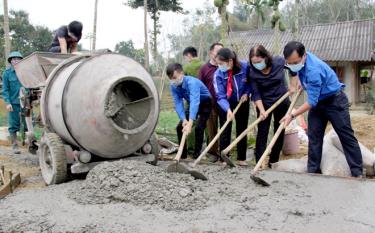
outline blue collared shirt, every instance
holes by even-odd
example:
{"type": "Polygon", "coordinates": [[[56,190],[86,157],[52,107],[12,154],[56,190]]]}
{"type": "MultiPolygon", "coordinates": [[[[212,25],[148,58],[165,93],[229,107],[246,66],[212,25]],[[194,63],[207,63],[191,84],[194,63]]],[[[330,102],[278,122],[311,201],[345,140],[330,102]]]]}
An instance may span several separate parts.
{"type": "Polygon", "coordinates": [[[307,101],[311,107],[315,107],[319,101],[327,98],[333,95],[345,87],[345,85],[339,81],[337,76],[333,69],[326,63],[313,54],[307,51],[307,56],[306,61],[304,66],[298,73],[299,78],[301,82],[303,89],[305,89],[308,97],[307,101]]]}
{"type": "Polygon", "coordinates": [[[200,102],[211,98],[209,91],[205,85],[198,79],[191,76],[184,76],[182,85],[177,87],[173,85],[170,85],[170,89],[174,100],[175,109],[181,121],[186,119],[184,107],[184,98],[189,104],[189,119],[196,120],[199,108],[200,102]]]}

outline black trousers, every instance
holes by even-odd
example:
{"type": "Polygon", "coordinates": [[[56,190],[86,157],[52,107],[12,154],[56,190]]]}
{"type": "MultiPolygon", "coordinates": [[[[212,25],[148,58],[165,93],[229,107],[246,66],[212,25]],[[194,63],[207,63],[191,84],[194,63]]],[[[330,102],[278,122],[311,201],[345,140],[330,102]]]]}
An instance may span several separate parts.
{"type": "Polygon", "coordinates": [[[350,119],[348,98],[344,92],[341,91],[336,94],[323,100],[319,101],[317,106],[309,111],[308,118],[308,136],[309,140],[308,151],[308,164],[307,168],[309,173],[319,173],[322,154],[323,140],[325,131],[328,121],[331,123],[339,138],[343,148],[345,156],[351,170],[352,177],[362,175],[363,166],[362,161],[362,157],[359,145],[357,139],[355,138],[350,119]]]}
{"type": "Polygon", "coordinates": [[[60,53],[61,51],[61,50],[60,46],[56,46],[49,48],[49,52],[56,53],[60,53]]]}
{"type": "MultiPolygon", "coordinates": [[[[210,99],[206,99],[208,100],[201,101],[198,112],[197,117],[195,129],[195,144],[194,153],[193,157],[195,158],[200,155],[201,152],[204,139],[204,131],[206,127],[211,111],[212,107],[212,100],[210,99]]],[[[182,125],[183,121],[180,121],[177,126],[176,128],[179,144],[181,143],[182,136],[183,132],[182,131],[183,127],[182,125]]],[[[183,152],[181,158],[185,159],[186,157],[187,159],[187,146],[185,141],[185,144],[183,152]]],[[[188,105],[186,112],[187,121],[189,118],[189,107],[188,105]]]]}
{"type": "MultiPolygon", "coordinates": [[[[249,116],[249,101],[245,101],[238,110],[235,116],[236,126],[236,135],[238,136],[247,128],[249,116]]],[[[224,150],[230,144],[231,140],[232,121],[223,132],[220,138],[220,151],[224,150]]],[[[242,161],[246,160],[247,142],[247,135],[237,145],[237,160],[242,161]]],[[[220,106],[218,107],[219,111],[219,115],[220,127],[224,125],[227,119],[227,112],[223,111],[220,106]]],[[[239,102],[230,102],[230,107],[232,111],[234,110],[238,103],[239,102]]]]}
{"type": "MultiPolygon", "coordinates": [[[[277,107],[265,120],[261,121],[258,125],[258,130],[256,138],[256,145],[255,152],[256,162],[259,161],[267,146],[268,136],[272,117],[273,115],[274,121],[274,134],[280,125],[280,121],[286,114],[290,104],[290,100],[286,100],[277,107]]],[[[284,130],[278,138],[275,144],[272,149],[270,156],[269,165],[278,162],[279,160],[280,153],[282,149],[284,141],[284,130]]],[[[269,109],[272,105],[269,106],[265,105],[265,110],[269,109]]],[[[257,116],[259,117],[260,113],[257,108],[257,116]]]]}

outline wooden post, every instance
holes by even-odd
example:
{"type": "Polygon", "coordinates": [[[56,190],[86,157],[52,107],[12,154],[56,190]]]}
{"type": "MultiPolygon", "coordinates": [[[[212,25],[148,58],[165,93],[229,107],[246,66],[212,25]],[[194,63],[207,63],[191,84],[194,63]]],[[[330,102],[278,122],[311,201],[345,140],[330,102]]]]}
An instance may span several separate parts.
{"type": "Polygon", "coordinates": [[[97,16],[98,4],[98,0],[95,0],[94,16],[93,37],[92,47],[92,51],[95,51],[96,47],[96,40],[97,24],[97,16]]]}
{"type": "Polygon", "coordinates": [[[10,190],[11,194],[13,192],[12,177],[13,176],[12,171],[9,171],[9,178],[10,190]]]}
{"type": "MultiPolygon", "coordinates": [[[[4,43],[5,52],[5,57],[7,58],[9,56],[11,48],[11,45],[9,33],[9,25],[8,8],[8,0],[3,0],[4,14],[4,20],[3,25],[4,33],[4,37],[5,45],[4,43]]],[[[5,60],[5,66],[8,67],[9,65],[6,58],[5,60]]]]}
{"type": "Polygon", "coordinates": [[[144,39],[145,37],[144,45],[145,59],[145,63],[144,65],[146,70],[149,71],[149,51],[148,38],[147,23],[147,19],[148,5],[147,0],[144,0],[144,39]]]}

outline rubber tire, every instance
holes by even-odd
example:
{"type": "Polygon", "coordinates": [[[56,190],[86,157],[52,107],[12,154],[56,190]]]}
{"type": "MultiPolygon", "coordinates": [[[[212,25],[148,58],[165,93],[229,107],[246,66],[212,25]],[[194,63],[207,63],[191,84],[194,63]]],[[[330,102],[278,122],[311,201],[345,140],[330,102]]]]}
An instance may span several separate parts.
{"type": "Polygon", "coordinates": [[[156,134],[157,133],[153,133],[150,139],[149,138],[149,143],[150,143],[152,148],[151,153],[152,154],[154,155],[154,160],[150,161],[145,162],[154,166],[157,166],[157,163],[159,159],[160,150],[160,146],[158,142],[158,138],[156,134]]]}
{"type": "Polygon", "coordinates": [[[44,180],[47,185],[52,185],[62,183],[66,180],[67,176],[67,160],[64,145],[61,139],[57,134],[53,133],[45,133],[41,140],[40,145],[38,149],[39,161],[40,166],[42,175],[44,180]],[[48,156],[48,152],[50,152],[50,165],[47,164],[46,160],[46,156],[48,156]]]}

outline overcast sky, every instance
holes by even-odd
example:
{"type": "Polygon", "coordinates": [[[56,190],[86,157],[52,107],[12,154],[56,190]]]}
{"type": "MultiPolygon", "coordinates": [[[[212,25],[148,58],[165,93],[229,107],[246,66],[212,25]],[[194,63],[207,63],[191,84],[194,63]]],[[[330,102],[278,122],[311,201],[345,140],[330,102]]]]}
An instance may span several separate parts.
{"type": "MultiPolygon", "coordinates": [[[[95,0],[8,0],[9,9],[18,10],[24,10],[29,13],[29,17],[32,24],[45,26],[53,30],[57,29],[60,25],[65,25],[74,20],[80,21],[84,24],[83,35],[81,42],[84,48],[90,48],[90,40],[86,36],[92,32],[93,28],[93,20],[94,4],[95,0]]],[[[115,44],[121,41],[132,39],[138,48],[142,47],[144,38],[143,33],[143,12],[142,8],[135,10],[122,4],[127,0],[99,0],[98,9],[97,42],[97,49],[104,48],[114,49],[115,44]]],[[[190,17],[187,15],[181,15],[173,13],[163,13],[161,15],[162,35],[160,36],[159,45],[162,50],[167,45],[162,39],[164,35],[175,33],[179,34],[182,30],[180,26],[185,17],[190,17]]],[[[189,11],[198,8],[202,8],[206,0],[182,0],[184,9],[189,11]]],[[[3,6],[1,1],[0,9],[3,14],[3,6]]],[[[230,12],[233,6],[229,5],[230,12]]],[[[151,27],[151,21],[149,17],[149,24],[151,27]]],[[[212,4],[212,0],[208,1],[212,4]]]]}

